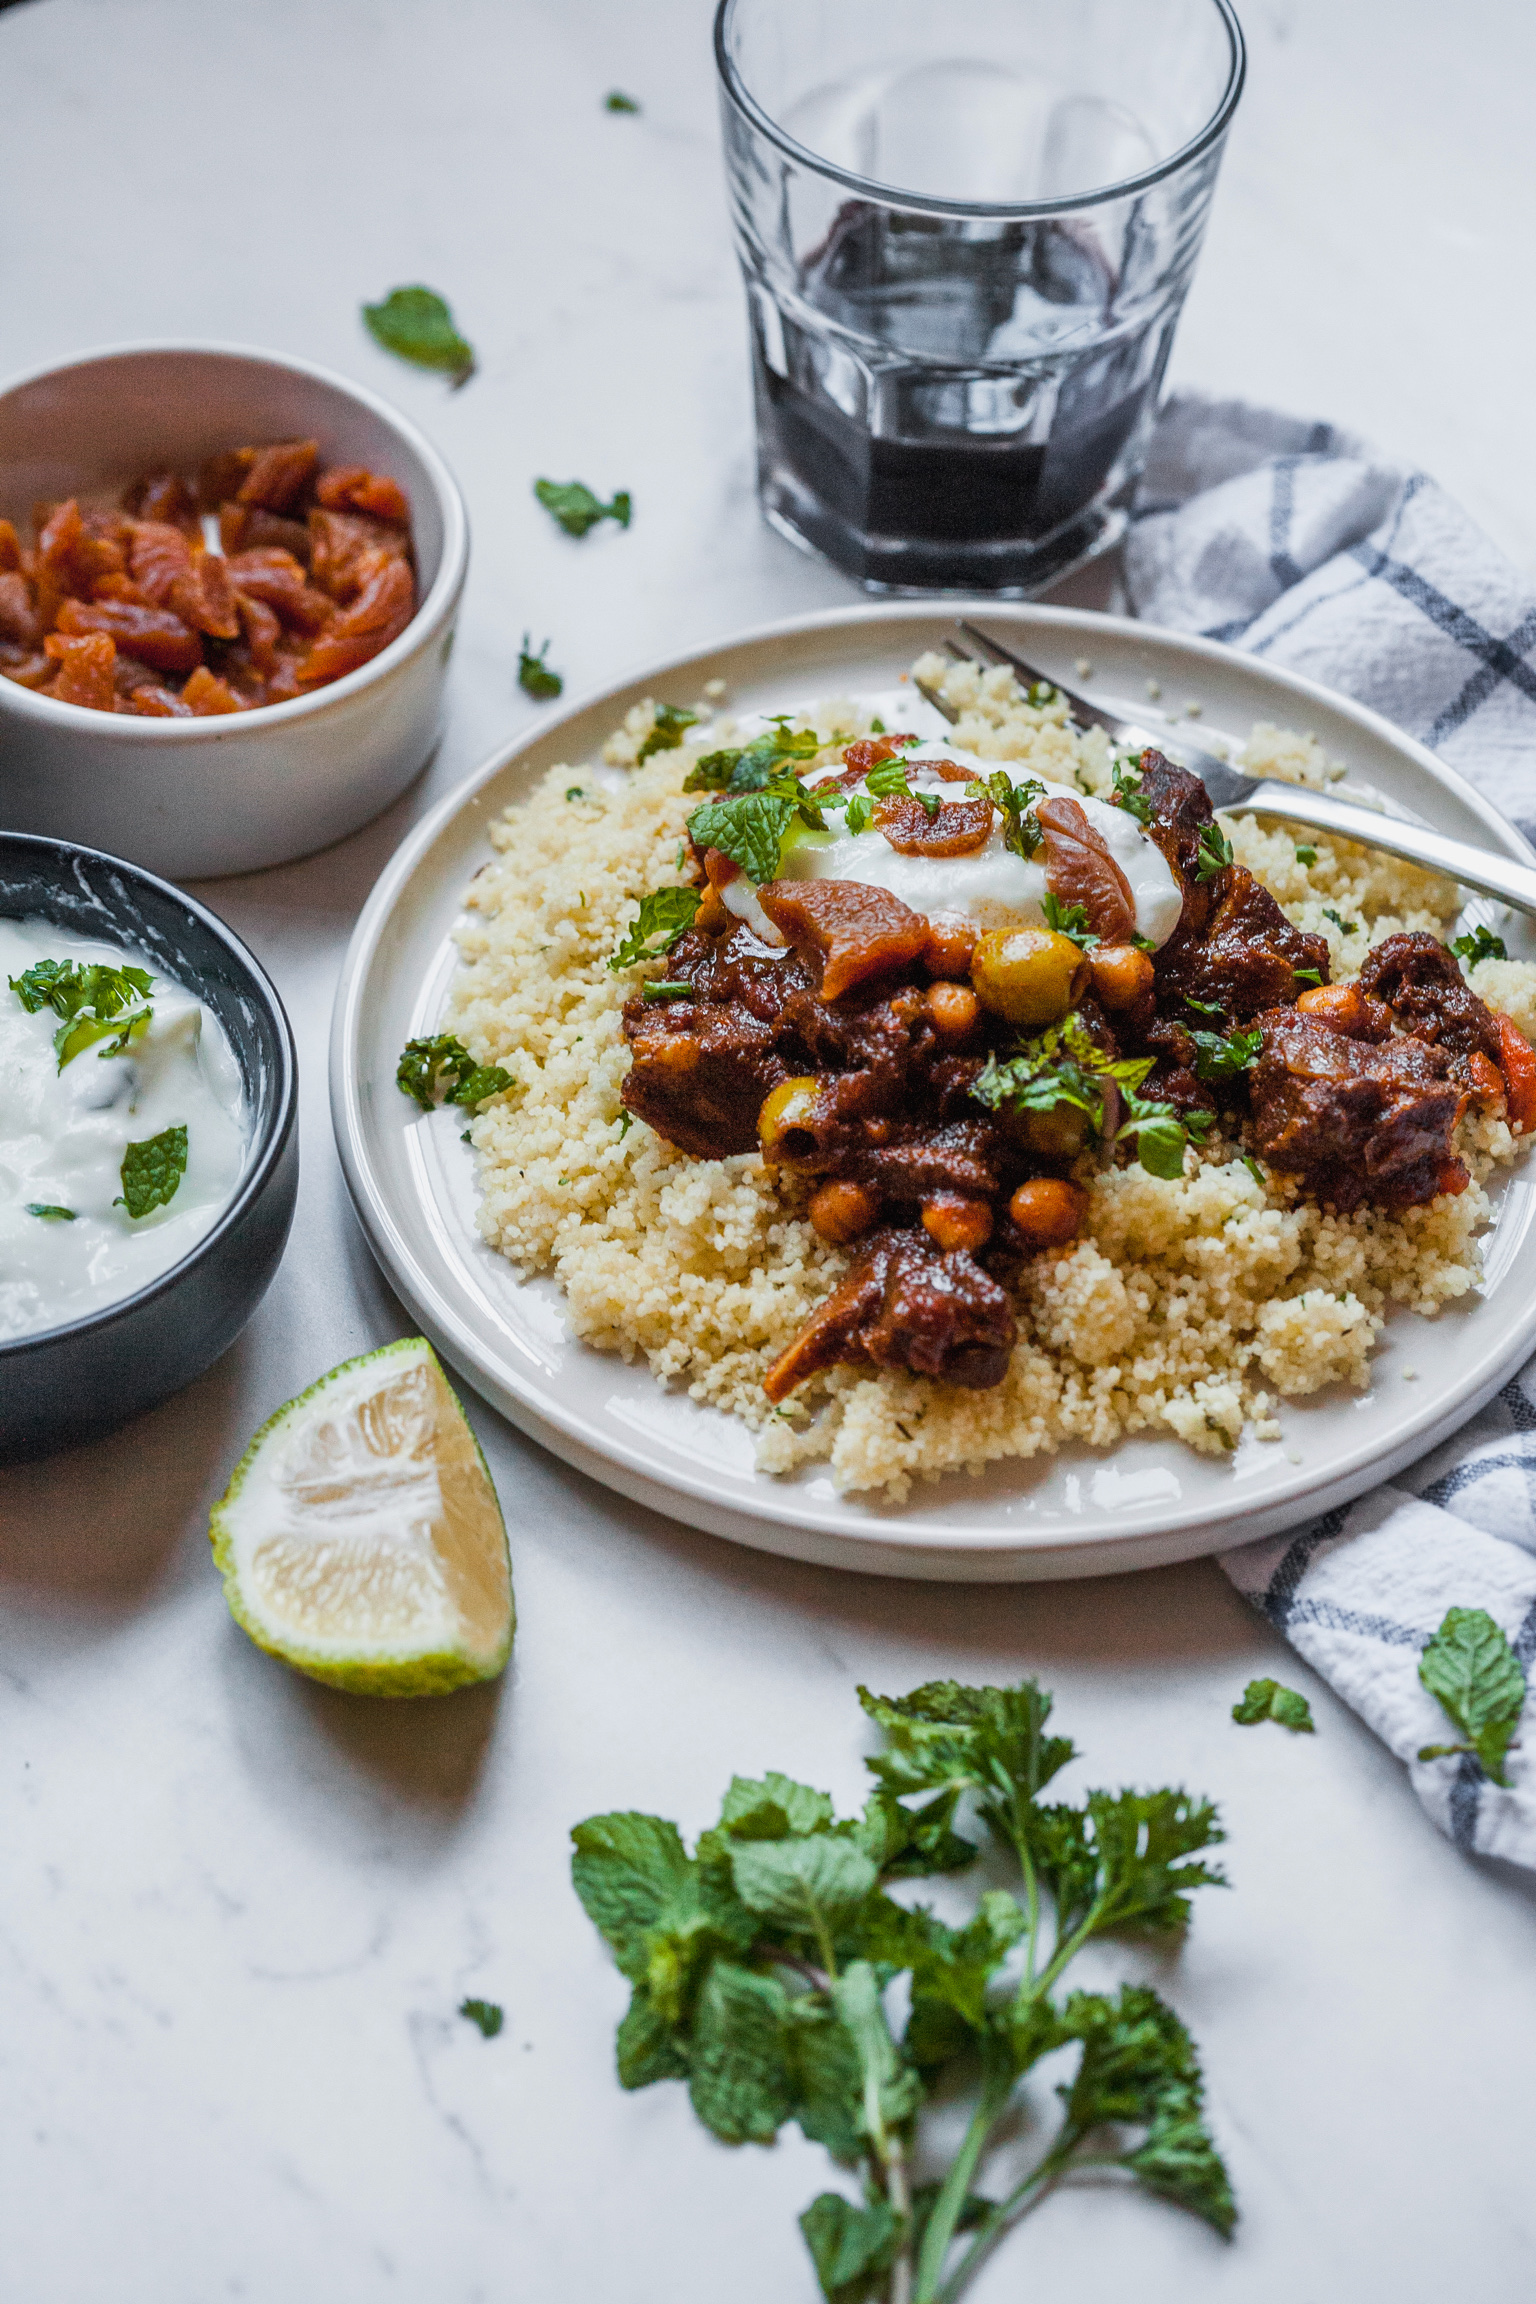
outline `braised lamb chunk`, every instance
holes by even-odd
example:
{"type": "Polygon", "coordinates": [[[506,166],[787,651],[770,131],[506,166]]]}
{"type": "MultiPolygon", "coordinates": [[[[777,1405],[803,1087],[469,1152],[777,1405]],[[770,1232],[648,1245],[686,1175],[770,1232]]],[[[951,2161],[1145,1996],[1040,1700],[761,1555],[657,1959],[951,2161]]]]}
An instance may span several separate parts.
{"type": "Polygon", "coordinates": [[[1155,959],[1155,969],[1160,1009],[1184,1022],[1190,1016],[1189,999],[1220,1010],[1229,1023],[1247,1022],[1264,1010],[1295,999],[1300,971],[1311,971],[1326,982],[1330,965],[1326,939],[1304,933],[1290,923],[1275,900],[1244,867],[1233,864],[1219,876],[1226,883],[1203,932],[1192,932],[1188,914],[1155,959]]]}
{"type": "Polygon", "coordinates": [[[1464,1189],[1468,1174],[1452,1150],[1452,1135],[1461,1097],[1444,1050],[1407,1036],[1380,1045],[1350,1037],[1293,1008],[1278,1008],[1261,1016],[1262,1050],[1249,1078],[1257,1150],[1274,1168],[1299,1175],[1317,1199],[1347,1213],[1367,1200],[1391,1211],[1425,1203],[1440,1193],[1464,1189]]]}
{"type": "Polygon", "coordinates": [[[1156,749],[1148,748],[1138,763],[1139,794],[1152,813],[1146,827],[1185,889],[1185,922],[1198,928],[1209,910],[1210,883],[1198,877],[1200,835],[1214,821],[1214,810],[1205,785],[1197,776],[1173,763],[1156,749]]]}
{"type": "Polygon", "coordinates": [[[1198,1050],[1189,1030],[1173,1019],[1157,1019],[1147,1028],[1142,1041],[1142,1049],[1158,1059],[1139,1092],[1146,1099],[1170,1104],[1181,1119],[1194,1112],[1216,1114],[1219,1104],[1209,1085],[1199,1079],[1196,1067],[1198,1050]]]}
{"type": "Polygon", "coordinates": [[[999,1383],[1005,1374],[1016,1334],[1015,1312],[1009,1294],[964,1251],[942,1252],[924,1231],[887,1228],[873,1233],[861,1247],[845,1277],[769,1371],[763,1386],[770,1400],[780,1402],[808,1378],[838,1363],[904,1369],[967,1388],[984,1389],[999,1383]]]}
{"type": "Polygon", "coordinates": [[[1431,935],[1419,932],[1394,935],[1368,953],[1358,978],[1363,992],[1388,1005],[1403,1031],[1459,1057],[1482,1055],[1496,1065],[1500,1059],[1500,1034],[1492,1013],[1466,981],[1456,956],[1431,935]]]}
{"type": "Polygon", "coordinates": [[[625,1003],[622,1025],[634,1059],[620,1091],[625,1107],[682,1150],[706,1159],[757,1149],[757,1114],[766,1095],[791,1073],[776,1044],[776,1030],[790,1001],[811,989],[808,974],[791,955],[769,960],[753,953],[744,930],[717,940],[690,930],[674,948],[668,963],[671,978],[692,985],[691,998],[649,1001],[640,996],[625,1003]]]}

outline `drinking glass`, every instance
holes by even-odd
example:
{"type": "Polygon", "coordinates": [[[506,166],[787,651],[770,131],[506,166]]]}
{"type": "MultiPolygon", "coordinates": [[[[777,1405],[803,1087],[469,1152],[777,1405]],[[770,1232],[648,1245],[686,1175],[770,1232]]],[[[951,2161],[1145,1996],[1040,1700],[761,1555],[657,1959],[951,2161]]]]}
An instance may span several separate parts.
{"type": "Polygon", "coordinates": [[[980,590],[1026,596],[1116,541],[1123,529],[1246,65],[1242,34],[1229,0],[722,0],[715,26],[729,192],[749,306],[762,510],[774,528],[878,591],[980,590]]]}

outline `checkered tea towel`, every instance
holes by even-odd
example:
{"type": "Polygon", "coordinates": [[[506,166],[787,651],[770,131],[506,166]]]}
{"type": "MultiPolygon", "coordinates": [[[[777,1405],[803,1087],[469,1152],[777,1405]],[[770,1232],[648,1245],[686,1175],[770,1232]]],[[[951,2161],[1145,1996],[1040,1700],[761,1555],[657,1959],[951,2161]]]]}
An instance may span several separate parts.
{"type": "MultiPolygon", "coordinates": [[[[1164,405],[1124,557],[1132,610],[1152,622],[1209,635],[1317,679],[1381,712],[1459,769],[1524,831],[1536,838],[1536,591],[1430,478],[1398,467],[1343,432],[1246,405],[1179,393],[1164,405]]],[[[1473,1757],[1418,1762],[1419,1747],[1456,1736],[1418,1677],[1419,1654],[1450,1606],[1483,1607],[1504,1628],[1525,1670],[1536,1655],[1536,1359],[1449,1442],[1389,1485],[1293,1534],[1238,1549],[1222,1561],[1233,1582],[1407,1764],[1424,1807],[1456,1844],[1536,1869],[1536,1704],[1528,1699],[1519,1748],[1508,1756],[1509,1789],[1494,1786],[1473,1757]]]]}

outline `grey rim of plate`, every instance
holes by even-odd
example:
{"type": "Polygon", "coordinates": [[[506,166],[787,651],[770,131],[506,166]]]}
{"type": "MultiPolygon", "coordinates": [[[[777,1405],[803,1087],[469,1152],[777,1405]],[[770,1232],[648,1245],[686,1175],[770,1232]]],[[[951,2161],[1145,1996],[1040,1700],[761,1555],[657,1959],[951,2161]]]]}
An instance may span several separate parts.
{"type": "MultiPolygon", "coordinates": [[[[382,873],[351,939],[333,1011],[330,1069],[334,1128],[348,1187],[370,1245],[394,1288],[449,1362],[492,1404],[568,1463],[637,1502],[705,1530],[779,1555],[871,1573],[969,1581],[1013,1581],[1122,1571],[1214,1553],[1306,1521],[1381,1482],[1445,1439],[1536,1349],[1536,1199],[1521,1162],[1495,1180],[1495,1224],[1483,1236],[1484,1286],[1431,1321],[1393,1308],[1363,1395],[1339,1387],[1278,1408],[1284,1438],[1210,1460],[1175,1439],[1136,1435],[1105,1451],[1082,1446],[915,1484],[901,1506],[836,1493],[824,1463],[785,1480],[754,1473],[746,1428],[655,1380],[647,1369],[571,1339],[553,1280],[524,1281],[474,1234],[473,1162],[452,1109],[424,1119],[394,1085],[394,1063],[406,1037],[435,1029],[453,966],[451,931],[471,874],[490,857],[487,827],[556,763],[609,783],[623,772],[591,768],[606,734],[642,696],[687,703],[714,677],[728,682],[727,711],[780,709],[893,683],[967,613],[1070,682],[1077,658],[1093,662],[1089,692],[1158,730],[1190,701],[1203,709],[1191,739],[1242,742],[1258,720],[1315,733],[1360,787],[1448,832],[1532,861],[1536,853],[1462,777],[1369,710],[1218,643],[1080,610],[975,602],[867,604],[781,622],[662,662],[538,725],[498,753],[422,821],[382,873]]],[[[1504,929],[1513,957],[1536,958],[1536,942],[1518,919],[1504,929]]]]}

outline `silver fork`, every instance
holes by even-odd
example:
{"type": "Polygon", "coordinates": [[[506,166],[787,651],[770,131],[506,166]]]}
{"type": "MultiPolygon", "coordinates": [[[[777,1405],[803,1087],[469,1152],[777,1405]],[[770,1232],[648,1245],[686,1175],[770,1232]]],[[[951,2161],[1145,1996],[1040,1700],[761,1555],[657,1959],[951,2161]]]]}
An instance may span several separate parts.
{"type": "MultiPolygon", "coordinates": [[[[1078,694],[963,618],[957,628],[971,646],[946,639],[945,650],[957,661],[1005,663],[1026,683],[1043,682],[1066,700],[1077,723],[1102,728],[1115,744],[1140,751],[1151,742],[1201,778],[1216,808],[1247,810],[1339,835],[1410,861],[1536,917],[1536,867],[1325,793],[1273,779],[1248,777],[1214,754],[1178,738],[1164,741],[1078,694]]],[[[923,695],[952,725],[960,715],[931,683],[917,682],[923,695]]]]}

